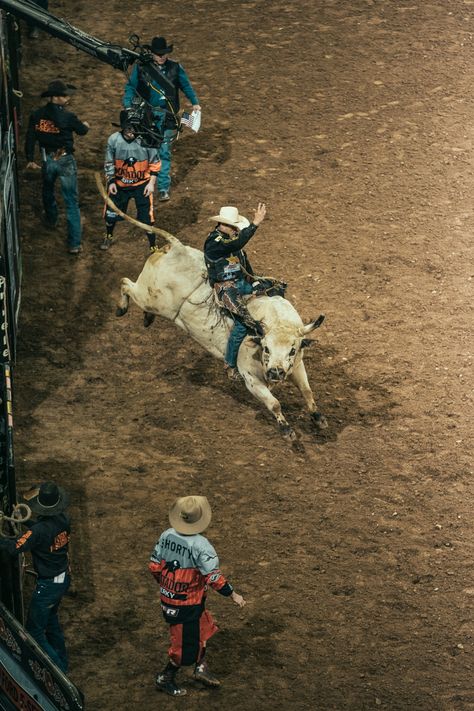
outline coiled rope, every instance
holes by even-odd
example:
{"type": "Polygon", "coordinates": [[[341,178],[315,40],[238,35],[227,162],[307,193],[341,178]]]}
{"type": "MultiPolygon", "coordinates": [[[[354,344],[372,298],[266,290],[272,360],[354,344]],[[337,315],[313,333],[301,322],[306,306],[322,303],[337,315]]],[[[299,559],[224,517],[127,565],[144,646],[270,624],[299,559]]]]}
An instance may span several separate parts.
{"type": "Polygon", "coordinates": [[[20,532],[20,524],[24,523],[31,518],[32,512],[29,506],[23,503],[20,503],[13,506],[11,516],[8,516],[4,513],[0,511],[0,537],[5,538],[15,538],[20,532]],[[4,527],[5,521],[9,524],[12,531],[13,531],[13,535],[5,534],[4,527]]]}

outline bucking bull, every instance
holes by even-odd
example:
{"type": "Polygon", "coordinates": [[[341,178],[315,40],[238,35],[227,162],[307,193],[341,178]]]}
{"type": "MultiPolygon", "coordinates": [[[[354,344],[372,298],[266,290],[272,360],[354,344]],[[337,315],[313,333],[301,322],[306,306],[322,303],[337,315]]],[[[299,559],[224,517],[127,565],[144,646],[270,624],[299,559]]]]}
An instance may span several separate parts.
{"type": "MultiPolygon", "coordinates": [[[[215,304],[213,291],[208,282],[203,252],[183,244],[174,236],[158,228],[152,228],[169,243],[148,258],[136,282],[124,277],[121,282],[121,295],[116,314],[123,317],[128,310],[130,298],[144,311],[144,326],[149,327],[157,314],[172,321],[214,356],[223,360],[232,322],[215,304]]],[[[323,315],[305,325],[291,302],[279,296],[261,296],[249,300],[247,307],[252,317],[262,323],[264,330],[263,337],[246,337],[239,350],[237,366],[247,388],[274,415],[284,436],[295,440],[296,433],[283,415],[280,403],[271,391],[275,385],[289,379],[295,384],[301,393],[311,417],[318,429],[327,427],[326,419],[318,410],[307,376],[303,360],[304,349],[313,343],[308,336],[323,323],[323,315]]],[[[100,181],[96,177],[101,194],[109,201],[100,181]]],[[[136,220],[120,213],[126,219],[141,226],[136,220]]],[[[151,227],[142,225],[148,232],[151,227]]],[[[110,200],[112,209],[117,210],[110,200]]]]}

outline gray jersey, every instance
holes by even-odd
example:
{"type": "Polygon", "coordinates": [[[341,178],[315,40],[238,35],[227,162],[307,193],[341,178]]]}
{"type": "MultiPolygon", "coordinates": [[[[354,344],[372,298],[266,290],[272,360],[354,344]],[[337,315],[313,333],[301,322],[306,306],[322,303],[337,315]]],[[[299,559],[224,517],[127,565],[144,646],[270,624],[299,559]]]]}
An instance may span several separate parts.
{"type": "Polygon", "coordinates": [[[190,535],[184,535],[177,532],[173,528],[169,528],[162,534],[151,555],[151,560],[159,564],[163,559],[167,562],[172,562],[176,561],[181,569],[185,569],[189,568],[198,569],[201,574],[206,576],[214,571],[219,569],[219,560],[216,551],[208,539],[200,534],[190,535]]]}
{"type": "Polygon", "coordinates": [[[188,619],[199,615],[202,611],[208,586],[226,596],[230,595],[233,589],[219,570],[219,561],[215,549],[205,537],[200,534],[190,535],[182,535],[173,528],[169,528],[161,536],[151,555],[149,568],[159,584],[163,611],[168,621],[188,619]]]}

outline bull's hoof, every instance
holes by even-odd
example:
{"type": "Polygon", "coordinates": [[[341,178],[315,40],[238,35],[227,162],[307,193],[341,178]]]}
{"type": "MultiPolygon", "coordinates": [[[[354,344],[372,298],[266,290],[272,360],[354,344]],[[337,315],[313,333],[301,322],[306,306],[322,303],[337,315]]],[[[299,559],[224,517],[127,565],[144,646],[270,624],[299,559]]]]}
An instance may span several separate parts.
{"type": "Polygon", "coordinates": [[[147,328],[152,324],[155,319],[155,314],[148,312],[144,312],[144,319],[143,324],[144,322],[144,327],[147,328]]]}
{"type": "Polygon", "coordinates": [[[320,430],[328,428],[328,423],[326,417],[319,412],[314,412],[312,413],[311,414],[311,418],[316,427],[320,430]]]}
{"type": "Polygon", "coordinates": [[[283,438],[289,441],[295,441],[297,436],[295,430],[287,423],[279,423],[280,434],[281,433],[283,437],[283,438]]]}
{"type": "Polygon", "coordinates": [[[128,309],[129,308],[125,308],[117,307],[116,311],[116,315],[117,317],[121,317],[125,315],[127,313],[128,309]]]}

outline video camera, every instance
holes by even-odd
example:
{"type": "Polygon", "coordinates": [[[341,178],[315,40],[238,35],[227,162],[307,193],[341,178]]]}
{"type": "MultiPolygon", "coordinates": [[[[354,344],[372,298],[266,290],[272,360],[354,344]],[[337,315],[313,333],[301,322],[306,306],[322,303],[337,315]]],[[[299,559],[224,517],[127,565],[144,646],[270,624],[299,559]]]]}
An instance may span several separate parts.
{"type": "Polygon", "coordinates": [[[144,99],[138,96],[132,100],[132,106],[122,110],[120,116],[120,124],[121,128],[130,127],[133,131],[136,137],[140,137],[142,145],[146,147],[150,147],[159,148],[163,140],[163,132],[157,128],[151,108],[144,99]]]}

